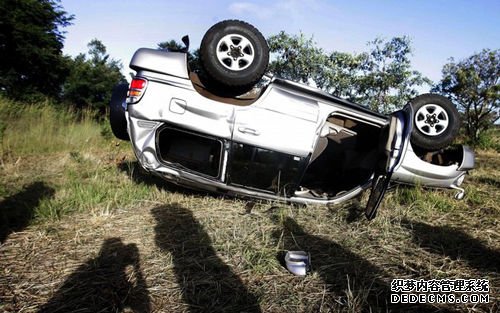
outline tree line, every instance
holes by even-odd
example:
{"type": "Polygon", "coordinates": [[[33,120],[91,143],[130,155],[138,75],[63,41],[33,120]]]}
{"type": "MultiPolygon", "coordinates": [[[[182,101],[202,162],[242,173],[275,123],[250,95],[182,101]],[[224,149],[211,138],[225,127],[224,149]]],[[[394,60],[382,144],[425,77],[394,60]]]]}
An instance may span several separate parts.
{"type": "Polygon", "coordinates": [[[113,86],[120,82],[127,82],[121,72],[121,62],[110,58],[103,43],[97,39],[91,40],[88,44],[89,51],[73,58],[62,54],[64,38],[64,28],[72,24],[74,16],[64,11],[58,0],[0,0],[0,95],[21,101],[35,103],[48,98],[62,104],[71,105],[78,109],[84,109],[89,108],[104,111],[110,99],[113,86]]]}
{"type": "Polygon", "coordinates": [[[275,58],[270,65],[271,72],[283,77],[304,82],[312,82],[318,87],[330,93],[367,106],[379,112],[388,113],[401,107],[417,94],[417,87],[428,86],[432,92],[444,95],[451,99],[461,113],[466,137],[470,143],[475,144],[481,140],[481,136],[500,119],[500,49],[494,50],[484,49],[463,60],[456,61],[452,58],[442,67],[442,79],[436,84],[412,68],[410,59],[412,51],[411,42],[408,37],[395,37],[389,40],[378,38],[368,43],[369,51],[355,54],[334,51],[329,53],[317,47],[312,38],[306,38],[303,34],[291,35],[282,32],[267,39],[275,58]]]}
{"type": "MultiPolygon", "coordinates": [[[[403,36],[387,40],[378,38],[368,43],[368,51],[360,53],[328,52],[317,46],[312,37],[308,38],[303,34],[293,35],[283,31],[267,38],[272,58],[268,71],[276,76],[311,84],[329,93],[359,103],[377,111],[387,113],[402,107],[408,100],[417,95],[418,90],[426,87],[451,99],[462,114],[465,134],[471,144],[477,144],[489,128],[496,124],[500,116],[500,49],[494,50],[485,49],[467,58],[458,61],[451,59],[443,67],[441,81],[434,83],[412,67],[411,62],[412,49],[410,38],[403,36]]],[[[91,108],[103,112],[107,108],[113,85],[126,81],[121,72],[121,63],[108,55],[104,44],[96,38],[88,44],[89,51],[73,58],[62,54],[65,27],[71,24],[75,17],[63,10],[59,0],[0,0],[0,94],[18,100],[35,102],[48,96],[59,103],[73,106],[79,109],[91,108]]],[[[188,52],[188,60],[192,70],[200,71],[198,51],[188,52]]],[[[180,50],[182,46],[174,40],[158,43],[158,49],[180,50]]]]}

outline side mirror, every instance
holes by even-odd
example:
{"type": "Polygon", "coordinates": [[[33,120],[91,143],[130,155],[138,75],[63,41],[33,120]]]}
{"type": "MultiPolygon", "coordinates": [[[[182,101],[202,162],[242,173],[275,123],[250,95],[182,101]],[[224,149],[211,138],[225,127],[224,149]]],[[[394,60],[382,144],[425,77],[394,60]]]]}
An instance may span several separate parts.
{"type": "Polygon", "coordinates": [[[186,36],[182,37],[182,39],[181,39],[185,46],[185,51],[183,52],[188,52],[189,50],[189,46],[190,42],[189,37],[188,35],[184,35],[186,36]]]}

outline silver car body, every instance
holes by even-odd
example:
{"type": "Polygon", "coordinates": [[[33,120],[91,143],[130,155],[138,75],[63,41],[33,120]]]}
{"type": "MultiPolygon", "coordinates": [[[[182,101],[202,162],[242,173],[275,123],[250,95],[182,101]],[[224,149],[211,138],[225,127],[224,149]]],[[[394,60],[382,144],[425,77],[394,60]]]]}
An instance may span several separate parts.
{"type": "Polygon", "coordinates": [[[137,102],[129,100],[125,105],[128,131],[136,157],[143,168],[174,183],[192,188],[271,200],[284,200],[299,203],[336,204],[356,196],[365,189],[370,187],[373,175],[349,189],[334,195],[314,197],[309,193],[298,190],[291,194],[261,190],[228,181],[228,170],[231,159],[231,145],[235,142],[292,156],[298,162],[311,163],[322,142],[329,134],[349,136],[351,130],[328,122],[329,117],[351,119],[375,129],[388,127],[392,118],[394,135],[389,165],[393,182],[459,189],[467,170],[474,167],[474,154],[464,146],[461,159],[448,166],[431,164],[420,159],[414,152],[409,139],[412,125],[412,109],[408,106],[390,117],[369,111],[365,108],[307,86],[280,79],[272,79],[261,95],[252,104],[242,106],[230,104],[208,98],[197,91],[190,77],[185,53],[169,52],[143,48],[138,50],[131,60],[130,67],[137,72],[136,76],[147,79],[146,91],[137,102]],[[158,133],[166,127],[192,133],[219,141],[222,146],[218,174],[211,177],[161,159],[158,149],[158,133]]]}

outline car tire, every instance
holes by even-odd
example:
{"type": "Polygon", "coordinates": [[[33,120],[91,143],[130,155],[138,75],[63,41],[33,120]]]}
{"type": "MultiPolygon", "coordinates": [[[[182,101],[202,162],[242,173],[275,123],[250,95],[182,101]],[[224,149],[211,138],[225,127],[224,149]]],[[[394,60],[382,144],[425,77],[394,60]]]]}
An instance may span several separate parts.
{"type": "Polygon", "coordinates": [[[269,49],[266,41],[262,34],[253,26],[245,22],[237,20],[225,20],[214,25],[207,31],[202,40],[200,48],[200,59],[203,71],[205,75],[204,83],[216,93],[231,94],[241,94],[252,89],[257,82],[261,79],[267,68],[269,60],[269,49]]]}
{"type": "Polygon", "coordinates": [[[119,139],[129,141],[130,139],[127,130],[127,123],[125,113],[125,109],[122,104],[126,101],[128,89],[128,84],[118,84],[113,88],[112,95],[110,103],[110,110],[109,116],[111,129],[114,135],[119,139]]]}
{"type": "Polygon", "coordinates": [[[451,101],[444,96],[433,94],[424,94],[415,98],[410,102],[414,112],[413,121],[413,130],[411,136],[411,142],[416,146],[425,150],[438,150],[447,146],[453,141],[458,133],[460,125],[460,119],[458,111],[451,101]]]}

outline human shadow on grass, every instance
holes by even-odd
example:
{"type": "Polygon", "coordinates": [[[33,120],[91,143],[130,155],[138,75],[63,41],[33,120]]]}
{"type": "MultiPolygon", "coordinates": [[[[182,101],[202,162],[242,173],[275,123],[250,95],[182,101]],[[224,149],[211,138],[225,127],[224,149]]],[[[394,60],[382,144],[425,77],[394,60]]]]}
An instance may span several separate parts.
{"type": "Polygon", "coordinates": [[[191,211],[177,204],[173,204],[152,208],[152,214],[156,220],[155,235],[156,244],[162,250],[171,254],[173,261],[175,274],[182,293],[183,300],[188,306],[190,312],[260,312],[258,301],[257,297],[251,293],[233,270],[218,257],[212,245],[210,237],[204,228],[194,217],[191,211]]]}
{"type": "Polygon", "coordinates": [[[25,186],[21,191],[0,201],[0,243],[3,243],[11,232],[20,231],[27,227],[34,216],[34,211],[43,199],[51,198],[55,195],[55,190],[44,182],[38,181],[25,186]]]}
{"type": "MultiPolygon", "coordinates": [[[[358,255],[343,247],[334,241],[306,233],[294,219],[288,217],[281,223],[282,229],[273,233],[274,239],[283,242],[284,251],[278,254],[278,259],[283,266],[286,251],[302,250],[310,253],[311,257],[312,271],[317,272],[335,298],[328,302],[336,307],[331,311],[345,310],[356,302],[357,309],[361,308],[362,312],[394,311],[415,312],[435,312],[437,308],[423,304],[391,304],[390,277],[380,268],[358,255]]],[[[446,308],[440,308],[440,312],[446,312],[446,308]]],[[[315,307],[310,309],[315,312],[315,307]]]]}
{"type": "Polygon", "coordinates": [[[500,269],[500,251],[488,247],[479,240],[472,237],[460,229],[447,226],[434,226],[421,222],[410,221],[405,219],[400,224],[411,231],[415,243],[426,250],[433,253],[446,256],[454,260],[461,260],[465,262],[470,266],[484,272],[498,272],[500,269]]]}
{"type": "Polygon", "coordinates": [[[123,244],[120,238],[109,238],[104,241],[97,257],[89,260],[72,273],[47,303],[40,308],[39,313],[60,312],[122,312],[128,308],[127,312],[144,313],[150,312],[151,308],[148,290],[140,266],[140,259],[138,250],[135,244],[123,244]]]}

